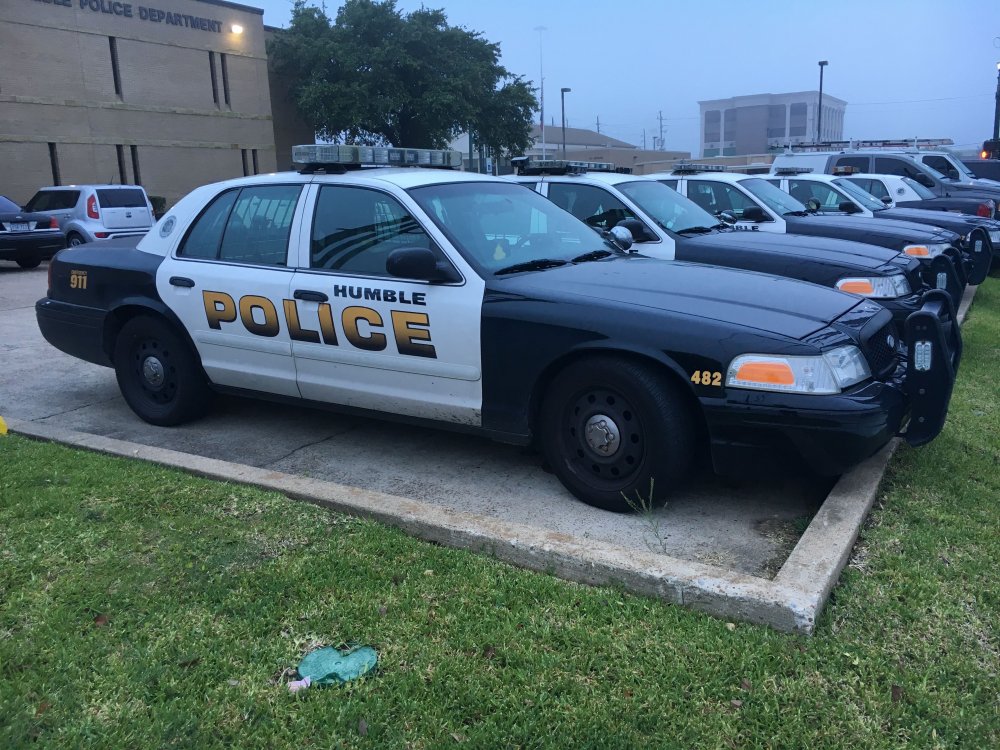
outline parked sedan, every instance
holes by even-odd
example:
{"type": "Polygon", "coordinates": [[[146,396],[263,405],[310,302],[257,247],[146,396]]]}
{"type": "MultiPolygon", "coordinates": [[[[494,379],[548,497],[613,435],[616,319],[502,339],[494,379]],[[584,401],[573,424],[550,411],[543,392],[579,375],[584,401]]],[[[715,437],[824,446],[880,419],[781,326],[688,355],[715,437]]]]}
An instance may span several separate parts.
{"type": "Polygon", "coordinates": [[[44,260],[51,258],[58,250],[64,247],[65,242],[57,220],[46,215],[24,211],[15,203],[4,196],[0,196],[0,259],[16,262],[21,268],[28,269],[36,267],[44,260]]]}

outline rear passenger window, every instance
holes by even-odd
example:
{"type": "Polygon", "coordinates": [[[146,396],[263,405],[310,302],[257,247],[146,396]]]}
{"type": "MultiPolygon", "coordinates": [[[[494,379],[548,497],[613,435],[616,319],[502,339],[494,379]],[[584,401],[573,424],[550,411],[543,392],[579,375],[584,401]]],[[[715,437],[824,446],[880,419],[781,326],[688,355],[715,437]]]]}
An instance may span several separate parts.
{"type": "Polygon", "coordinates": [[[47,190],[45,191],[40,191],[33,196],[26,206],[26,211],[45,211],[66,210],[74,208],[79,198],[80,192],[77,190],[47,190]]]}
{"type": "Polygon", "coordinates": [[[864,156],[862,157],[839,157],[835,162],[833,166],[836,167],[852,167],[864,172],[869,172],[869,157],[864,156]]]}
{"type": "Polygon", "coordinates": [[[883,157],[876,157],[874,161],[874,172],[878,174],[885,174],[912,177],[916,176],[920,171],[909,162],[903,159],[883,157]]]}
{"type": "Polygon", "coordinates": [[[217,197],[203,212],[196,220],[178,250],[177,255],[183,257],[205,259],[216,259],[228,217],[239,193],[239,189],[228,191],[217,197]]]}
{"type": "Polygon", "coordinates": [[[101,208],[147,208],[146,197],[143,191],[139,189],[119,188],[114,189],[98,189],[96,192],[101,208]]]}
{"type": "Polygon", "coordinates": [[[638,218],[621,200],[602,188],[580,184],[558,183],[549,183],[548,198],[557,205],[593,227],[609,229],[615,226],[622,220],[638,218]]]}
{"type": "Polygon", "coordinates": [[[246,264],[284,266],[287,260],[290,229],[301,187],[297,185],[267,185],[242,188],[227,221],[219,253],[220,260],[246,264]]]}
{"type": "Polygon", "coordinates": [[[369,276],[388,276],[386,262],[390,253],[399,248],[425,248],[441,255],[426,232],[408,211],[390,195],[371,189],[344,186],[322,186],[319,192],[313,223],[310,252],[310,267],[369,276]]]}

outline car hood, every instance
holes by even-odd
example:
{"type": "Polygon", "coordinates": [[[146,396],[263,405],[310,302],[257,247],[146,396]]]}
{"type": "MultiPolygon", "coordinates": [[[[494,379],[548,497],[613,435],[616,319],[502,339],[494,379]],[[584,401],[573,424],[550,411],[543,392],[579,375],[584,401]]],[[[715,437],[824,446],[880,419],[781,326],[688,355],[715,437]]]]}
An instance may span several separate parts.
{"type": "Polygon", "coordinates": [[[820,286],[776,276],[678,261],[657,260],[633,255],[615,257],[602,261],[567,265],[542,271],[494,278],[488,283],[489,291],[553,302],[622,308],[641,307],[668,314],[675,325],[678,317],[701,318],[720,322],[737,329],[752,329],[799,340],[825,327],[863,301],[858,297],[820,286]]]}
{"type": "Polygon", "coordinates": [[[810,215],[803,217],[787,217],[788,231],[809,233],[829,231],[834,236],[880,244],[897,242],[901,245],[907,243],[922,243],[929,244],[955,241],[954,233],[945,230],[914,223],[889,219],[879,219],[853,215],[830,216],[818,215],[810,215]]]}
{"type": "Polygon", "coordinates": [[[822,236],[818,236],[725,230],[709,234],[688,236],[679,241],[691,243],[695,247],[700,245],[737,251],[743,249],[766,250],[773,253],[812,261],[854,265],[859,268],[878,269],[899,258],[899,251],[861,242],[822,236]]]}
{"type": "Polygon", "coordinates": [[[883,216],[888,220],[901,220],[925,224],[935,225],[963,235],[972,229],[978,227],[982,227],[988,231],[994,231],[1000,228],[1000,223],[983,217],[953,212],[929,210],[914,208],[888,208],[878,212],[879,219],[883,216]]]}

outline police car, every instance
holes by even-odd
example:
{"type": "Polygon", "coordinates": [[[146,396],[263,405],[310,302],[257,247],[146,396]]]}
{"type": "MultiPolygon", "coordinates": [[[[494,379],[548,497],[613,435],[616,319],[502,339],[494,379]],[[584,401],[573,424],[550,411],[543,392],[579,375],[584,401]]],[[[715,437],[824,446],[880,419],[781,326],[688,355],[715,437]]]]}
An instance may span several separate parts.
{"type": "Polygon", "coordinates": [[[909,315],[920,308],[927,285],[918,260],[897,251],[858,242],[836,239],[733,231],[696,204],[652,178],[616,172],[611,164],[520,159],[515,160],[520,176],[506,178],[529,186],[593,227],[607,230],[620,223],[629,229],[643,254],[662,259],[676,259],[771,273],[833,287],[874,299],[891,311],[895,320],[901,327],[909,315]]]}
{"type": "Polygon", "coordinates": [[[996,203],[990,198],[940,197],[908,176],[862,173],[851,167],[837,167],[834,171],[842,170],[847,180],[857,185],[880,200],[889,207],[914,208],[937,211],[944,211],[985,218],[998,217],[996,203]]]}
{"type": "Polygon", "coordinates": [[[625,512],[637,496],[659,502],[678,484],[694,456],[707,453],[720,473],[741,473],[766,461],[780,470],[791,456],[820,472],[838,474],[871,454],[900,432],[915,446],[935,438],[944,423],[960,353],[958,326],[947,295],[932,291],[899,331],[889,312],[870,299],[788,279],[696,264],[664,262],[629,252],[628,232],[598,233],[536,193],[501,179],[447,169],[462,164],[457,152],[327,145],[294,147],[302,172],[255,176],[199,187],[175,205],[133,249],[109,242],[63,250],[51,263],[48,295],[36,304],[39,327],[49,343],[74,356],[114,368],[124,399],[139,417],[156,425],[177,425],[206,413],[216,390],[452,427],[519,444],[537,443],[562,483],[583,502],[625,512]],[[898,336],[904,336],[909,357],[901,359],[898,336]]]}
{"type": "Polygon", "coordinates": [[[785,167],[777,169],[766,179],[804,204],[811,212],[836,215],[850,215],[867,218],[892,219],[944,228],[959,234],[959,247],[964,259],[966,276],[970,284],[981,284],[988,274],[993,252],[1000,252],[1000,222],[989,219],[946,212],[904,208],[892,208],[847,178],[855,172],[849,168],[841,175],[813,174],[810,168],[785,167]]]}
{"type": "Polygon", "coordinates": [[[805,205],[768,182],[765,176],[724,172],[723,166],[686,164],[677,166],[673,172],[646,175],[678,191],[712,214],[724,217],[736,230],[794,234],[854,240],[899,251],[917,258],[922,262],[924,278],[930,285],[947,291],[957,306],[967,282],[964,272],[964,260],[958,246],[959,234],[943,229],[896,221],[878,221],[859,218],[848,221],[843,217],[810,214],[805,205]]]}

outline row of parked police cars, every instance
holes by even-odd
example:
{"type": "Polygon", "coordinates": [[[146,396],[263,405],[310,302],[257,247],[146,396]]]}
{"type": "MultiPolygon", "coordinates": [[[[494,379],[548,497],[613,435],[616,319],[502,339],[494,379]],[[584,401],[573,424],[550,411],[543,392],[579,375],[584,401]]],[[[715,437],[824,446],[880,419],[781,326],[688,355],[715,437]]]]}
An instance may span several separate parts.
{"type": "MultiPolygon", "coordinates": [[[[536,444],[567,489],[584,502],[613,511],[665,498],[699,458],[724,475],[801,465],[823,474],[840,474],[901,434],[913,446],[932,440],[943,427],[963,348],[955,311],[967,285],[982,283],[1000,246],[1000,183],[975,184],[954,204],[900,192],[895,173],[839,164],[837,154],[808,153],[810,164],[779,158],[771,174],[747,176],[690,164],[656,176],[619,174],[606,164],[521,159],[515,176],[498,178],[462,171],[459,152],[311,144],[293,149],[300,171],[243,178],[197,188],[166,213],[137,245],[107,241],[63,250],[50,265],[48,295],[37,303],[37,321],[48,342],[71,355],[114,368],[123,396],[140,418],[157,425],[176,425],[205,414],[216,390],[451,427],[518,444],[536,444]],[[868,189],[878,180],[886,196],[868,189]]],[[[901,158],[916,166],[923,153],[900,150],[901,158]]],[[[846,156],[885,157],[854,150],[846,156]]]]}

